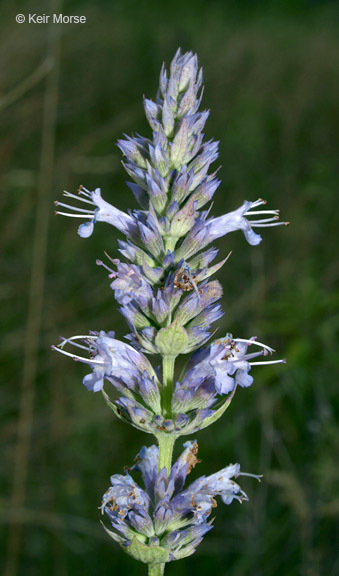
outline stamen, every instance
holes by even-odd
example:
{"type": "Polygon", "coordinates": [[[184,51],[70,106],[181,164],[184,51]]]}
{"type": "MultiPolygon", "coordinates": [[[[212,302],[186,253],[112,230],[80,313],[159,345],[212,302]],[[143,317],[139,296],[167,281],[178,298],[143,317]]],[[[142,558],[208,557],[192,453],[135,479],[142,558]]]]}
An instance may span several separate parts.
{"type": "Polygon", "coordinates": [[[56,216],[57,215],[61,215],[69,217],[78,218],[88,218],[92,219],[93,217],[93,213],[91,214],[72,214],[55,211],[56,216]]]}
{"type": "Polygon", "coordinates": [[[79,344],[75,342],[68,342],[68,340],[67,339],[63,339],[63,342],[58,346],[62,348],[67,343],[81,349],[87,350],[85,351],[89,352],[90,350],[90,348],[83,345],[79,344]]]}
{"type": "Polygon", "coordinates": [[[94,211],[91,211],[80,208],[70,205],[62,203],[58,201],[56,201],[53,203],[57,206],[61,206],[69,209],[74,211],[86,213],[86,214],[90,212],[94,215],[94,211]]]}
{"type": "Polygon", "coordinates": [[[66,339],[63,336],[62,338],[63,342],[58,346],[60,346],[67,342],[72,342],[70,341],[80,339],[85,340],[96,340],[99,336],[94,333],[89,336],[90,335],[78,335],[70,337],[66,339]]]}
{"type": "Polygon", "coordinates": [[[267,202],[267,201],[260,198],[259,199],[253,202],[251,208],[251,209],[261,205],[265,205],[267,202]]]}
{"type": "Polygon", "coordinates": [[[115,259],[110,256],[109,255],[107,252],[104,252],[104,253],[109,260],[115,265],[117,265],[121,262],[120,261],[119,259],[115,259]]]}
{"type": "Polygon", "coordinates": [[[116,277],[117,275],[117,273],[106,265],[104,262],[98,259],[97,258],[96,263],[98,266],[102,266],[107,270],[110,272],[110,277],[116,277]]]}
{"type": "Polygon", "coordinates": [[[270,222],[273,222],[279,220],[279,215],[276,215],[276,216],[269,218],[257,220],[248,220],[248,221],[252,226],[258,224],[262,224],[270,222]]]}
{"type": "MultiPolygon", "coordinates": [[[[65,338],[60,336],[61,344],[58,345],[58,347],[62,348],[66,345],[64,344],[69,344],[82,349],[86,350],[87,352],[91,352],[91,348],[94,344],[91,337],[87,336],[76,336],[75,337],[71,337],[68,339],[65,338]],[[80,340],[85,341],[89,344],[87,345],[79,344],[78,342],[72,341],[78,339],[82,339],[80,340]]],[[[93,338],[95,339],[98,337],[94,336],[93,338]]]]}
{"type": "Polygon", "coordinates": [[[281,212],[280,211],[279,209],[275,210],[270,210],[252,211],[250,208],[250,211],[249,211],[244,214],[245,216],[250,215],[254,215],[269,214],[273,214],[277,215],[281,212]]]}
{"type": "Polygon", "coordinates": [[[250,362],[251,366],[260,365],[265,365],[281,363],[286,363],[286,359],[283,359],[279,360],[272,361],[254,362],[250,362]]]}
{"type": "Polygon", "coordinates": [[[66,191],[64,191],[63,195],[67,197],[71,197],[77,200],[77,201],[81,201],[81,202],[93,205],[95,205],[95,203],[93,202],[80,197],[77,195],[70,193],[66,191]]]}
{"type": "Polygon", "coordinates": [[[285,226],[289,224],[290,223],[282,222],[277,222],[269,224],[263,224],[257,223],[259,224],[254,224],[251,222],[252,227],[271,227],[285,225],[285,226]]]}
{"type": "Polygon", "coordinates": [[[246,493],[241,490],[241,496],[237,495],[233,495],[233,498],[239,501],[241,505],[243,502],[244,501],[248,501],[249,499],[246,493]]]}
{"type": "Polygon", "coordinates": [[[241,489],[241,493],[242,495],[244,500],[246,501],[250,500],[249,499],[246,493],[242,490],[241,489]]]}
{"type": "Polygon", "coordinates": [[[274,349],[256,340],[256,336],[252,339],[234,338],[233,340],[236,342],[243,342],[248,343],[249,346],[254,344],[261,347],[265,349],[271,354],[276,351],[274,349]]]}
{"type": "MultiPolygon", "coordinates": [[[[261,351],[250,353],[252,354],[245,354],[242,358],[242,359],[246,360],[246,361],[259,356],[267,356],[268,354],[269,353],[265,350],[261,350],[261,351]]],[[[235,357],[234,361],[236,362],[242,357],[235,357]]],[[[230,361],[232,361],[232,358],[230,358],[230,361]]]]}
{"type": "Polygon", "coordinates": [[[92,359],[86,359],[68,352],[59,347],[52,345],[51,348],[53,351],[57,351],[72,358],[73,360],[78,361],[92,365],[93,364],[95,364],[103,366],[105,365],[105,363],[100,361],[96,361],[92,359]]]}
{"type": "Polygon", "coordinates": [[[81,195],[83,195],[92,198],[92,193],[87,189],[81,185],[80,186],[78,190],[78,194],[81,195]]]}
{"type": "Polygon", "coordinates": [[[241,472],[240,472],[238,476],[245,476],[252,477],[258,480],[258,482],[261,482],[261,477],[262,479],[263,475],[258,475],[249,473],[241,472]]]}

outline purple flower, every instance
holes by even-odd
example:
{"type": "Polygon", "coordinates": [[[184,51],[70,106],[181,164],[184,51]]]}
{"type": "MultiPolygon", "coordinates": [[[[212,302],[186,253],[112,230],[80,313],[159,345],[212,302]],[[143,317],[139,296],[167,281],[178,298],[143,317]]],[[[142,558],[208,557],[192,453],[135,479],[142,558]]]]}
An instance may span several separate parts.
{"type": "Polygon", "coordinates": [[[197,351],[192,357],[189,363],[187,371],[183,380],[182,386],[190,388],[198,381],[212,380],[216,394],[228,394],[234,390],[237,384],[243,387],[247,387],[252,384],[253,378],[249,373],[253,364],[263,364],[284,363],[285,360],[254,362],[252,360],[260,356],[267,356],[275,351],[266,345],[257,342],[255,336],[249,340],[238,338],[233,338],[231,334],[227,334],[225,338],[214,341],[211,345],[204,349],[197,351]],[[248,348],[254,345],[260,348],[254,352],[248,352],[248,348]]]}
{"type": "Polygon", "coordinates": [[[148,513],[150,501],[148,494],[137,485],[129,474],[124,475],[126,476],[118,475],[111,476],[111,486],[104,494],[100,508],[103,514],[105,512],[109,518],[113,527],[124,536],[132,536],[135,534],[140,534],[147,537],[152,537],[154,533],[153,523],[148,513]]]}
{"type": "Polygon", "coordinates": [[[110,284],[115,293],[115,297],[118,303],[123,305],[128,304],[132,301],[134,301],[142,308],[150,306],[152,300],[153,294],[152,288],[146,280],[139,267],[134,265],[117,262],[117,270],[116,279],[110,284]]]}
{"type": "Polygon", "coordinates": [[[95,223],[102,221],[110,224],[129,237],[135,235],[136,229],[136,224],[133,218],[102,199],[100,189],[98,188],[91,192],[82,186],[79,187],[78,196],[64,191],[64,196],[72,198],[85,204],[96,207],[95,209],[85,208],[81,208],[56,201],[54,205],[64,207],[72,211],[71,213],[57,211],[56,214],[62,215],[75,218],[81,218],[90,219],[90,221],[80,225],[78,233],[81,237],[86,238],[90,236],[93,232],[95,223]]]}
{"type": "Polygon", "coordinates": [[[101,332],[99,333],[93,333],[88,336],[76,336],[66,339],[62,339],[61,344],[53,349],[78,361],[88,364],[91,368],[92,372],[84,377],[83,382],[88,390],[96,392],[102,389],[104,384],[104,379],[106,379],[114,385],[118,390],[127,393],[130,391],[140,391],[140,385],[146,387],[145,381],[149,380],[149,386],[158,390],[159,385],[157,376],[152,366],[147,358],[142,354],[129,345],[115,339],[110,333],[101,332]],[[84,357],[65,350],[64,347],[68,344],[80,350],[84,350],[89,357],[84,357]],[[156,386],[152,382],[156,382],[156,386]]]}
{"type": "Polygon", "coordinates": [[[242,230],[246,239],[250,245],[256,245],[260,243],[262,239],[260,235],[254,232],[252,228],[269,227],[289,224],[285,222],[278,222],[279,214],[279,210],[263,210],[255,211],[252,209],[267,203],[264,200],[260,199],[254,202],[245,201],[241,207],[234,211],[216,218],[212,218],[206,222],[209,234],[209,241],[211,242],[233,231],[242,230]],[[259,219],[249,220],[245,217],[260,216],[259,219]],[[262,218],[262,216],[268,216],[268,218],[262,218]]]}
{"type": "Polygon", "coordinates": [[[115,475],[111,477],[111,486],[104,495],[100,509],[107,514],[113,528],[119,535],[121,544],[129,546],[134,537],[145,546],[157,545],[168,550],[168,561],[178,559],[193,553],[205,534],[212,528],[212,524],[208,521],[213,508],[217,506],[216,496],[220,496],[224,504],[229,504],[235,499],[241,502],[249,499],[247,495],[233,479],[243,475],[248,475],[260,480],[259,476],[241,473],[239,464],[229,465],[213,475],[200,477],[183,490],[187,476],[200,460],[197,459],[198,447],[196,441],[184,443],[184,450],[174,464],[168,474],[166,468],[158,470],[158,449],[155,445],[149,448],[143,447],[125,476],[115,475]],[[131,477],[131,472],[140,472],[145,489],[141,488],[131,477]]]}
{"type": "Polygon", "coordinates": [[[210,174],[210,167],[218,158],[218,142],[211,140],[204,142],[203,130],[209,115],[209,111],[199,111],[202,97],[202,71],[198,66],[197,56],[190,52],[182,54],[179,48],[171,64],[169,75],[163,65],[156,101],[144,98],[145,115],[153,132],[152,139],[137,135],[120,137],[117,144],[123,155],[123,165],[131,181],[126,182],[141,208],[127,214],[102,199],[99,187],[92,192],[80,186],[78,195],[63,193],[67,197],[81,202],[81,207],[55,202],[69,211],[56,213],[86,220],[79,228],[78,234],[85,239],[92,234],[96,222],[108,222],[127,237],[119,242],[119,252],[128,262],[110,258],[109,265],[97,259],[97,264],[107,269],[115,299],[132,332],[126,336],[130,344],[116,340],[113,333],[97,332],[65,339],[55,349],[77,361],[88,364],[91,370],[82,380],[87,389],[96,392],[101,390],[105,400],[116,416],[138,429],[156,436],[162,453],[157,446],[143,447],[125,475],[112,475],[111,485],[103,497],[101,511],[107,515],[113,530],[106,531],[135,558],[149,564],[161,564],[188,556],[193,553],[205,534],[212,528],[211,512],[217,505],[217,496],[226,504],[249,499],[235,480],[241,474],[239,464],[229,465],[213,475],[200,477],[185,488],[186,478],[197,462],[198,444],[194,441],[185,443],[183,452],[170,468],[171,441],[182,435],[191,434],[211,424],[223,414],[231,402],[237,386],[248,387],[254,382],[250,372],[253,365],[279,363],[285,360],[258,361],[258,357],[270,355],[274,350],[254,339],[233,338],[231,334],[206,345],[211,336],[211,325],[224,314],[218,301],[222,295],[222,288],[218,281],[209,280],[226,262],[230,254],[223,260],[211,265],[219,250],[207,245],[233,231],[242,230],[249,244],[258,245],[262,238],[254,229],[281,225],[278,210],[256,210],[266,201],[245,202],[238,209],[218,217],[210,216],[211,206],[207,206],[220,184],[216,170],[210,174]],[[176,372],[175,359],[180,355],[193,353],[180,377],[176,372]],[[162,365],[155,370],[144,354],[154,354],[161,357],[162,365]],[[105,379],[115,388],[112,400],[103,388],[105,379]],[[140,487],[130,475],[140,472],[144,487],[140,487]],[[79,355],[67,350],[68,345],[76,348],[79,355]],[[161,470],[160,462],[167,462],[161,470]]]}

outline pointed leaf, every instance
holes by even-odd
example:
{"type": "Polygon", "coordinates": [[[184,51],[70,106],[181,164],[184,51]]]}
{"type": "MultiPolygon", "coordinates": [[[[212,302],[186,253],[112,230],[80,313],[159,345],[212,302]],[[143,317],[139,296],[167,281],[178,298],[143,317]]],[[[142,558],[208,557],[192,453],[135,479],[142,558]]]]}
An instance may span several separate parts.
{"type": "Polygon", "coordinates": [[[181,237],[185,235],[190,231],[193,226],[195,221],[196,213],[195,206],[196,206],[195,202],[193,198],[190,198],[187,202],[183,208],[177,212],[172,221],[170,231],[171,235],[175,237],[181,237]]]}
{"type": "Polygon", "coordinates": [[[185,163],[185,159],[188,142],[188,131],[187,122],[185,118],[184,118],[176,135],[173,141],[171,151],[171,159],[173,166],[177,168],[185,163]]]}
{"type": "Polygon", "coordinates": [[[148,546],[142,543],[134,536],[130,545],[126,547],[124,545],[124,550],[131,556],[137,560],[147,564],[155,564],[164,563],[168,562],[169,558],[169,550],[159,546],[148,546]]]}

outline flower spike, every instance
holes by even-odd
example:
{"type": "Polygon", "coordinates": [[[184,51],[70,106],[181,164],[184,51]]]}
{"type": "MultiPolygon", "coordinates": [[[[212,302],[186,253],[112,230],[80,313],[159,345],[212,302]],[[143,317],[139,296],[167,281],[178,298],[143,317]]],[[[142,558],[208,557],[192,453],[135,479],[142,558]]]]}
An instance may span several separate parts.
{"type": "Polygon", "coordinates": [[[211,326],[224,315],[220,302],[224,290],[218,280],[211,279],[227,261],[231,253],[214,264],[219,251],[211,244],[233,231],[241,230],[250,245],[256,246],[263,240],[256,230],[289,224],[279,220],[279,210],[265,208],[266,200],[246,201],[237,209],[217,217],[211,215],[214,195],[221,183],[217,176],[219,169],[211,166],[217,161],[219,142],[212,140],[204,141],[204,127],[210,111],[200,109],[203,94],[202,71],[193,52],[183,53],[178,49],[168,71],[162,66],[156,100],[144,98],[144,110],[152,133],[146,137],[123,135],[117,142],[129,180],[127,185],[140,207],[125,213],[102,198],[100,188],[91,191],[81,185],[77,194],[64,192],[65,201],[56,201],[57,214],[86,221],[77,228],[81,238],[90,238],[97,223],[106,221],[126,237],[118,241],[119,259],[105,254],[107,260],[97,258],[96,263],[108,277],[110,287],[128,325],[127,343],[118,340],[113,332],[98,331],[64,338],[52,349],[88,367],[82,381],[87,390],[100,393],[116,417],[138,430],[155,436],[158,444],[141,448],[132,466],[123,474],[112,474],[110,486],[103,496],[100,509],[109,521],[110,528],[104,527],[109,536],[121,545],[128,554],[150,566],[149,575],[162,575],[165,563],[192,555],[207,532],[213,528],[212,512],[217,506],[219,497],[226,506],[236,500],[242,504],[249,497],[235,480],[241,476],[250,476],[260,481],[261,476],[242,472],[239,464],[231,464],[213,474],[201,477],[186,485],[187,477],[198,463],[198,445],[196,440],[186,442],[182,452],[172,466],[173,443],[181,436],[194,435],[223,416],[233,400],[237,390],[251,386],[254,380],[251,371],[253,366],[286,363],[285,359],[270,359],[275,349],[253,338],[234,337],[229,332],[223,338],[213,339],[216,330],[211,326]],[[181,374],[177,371],[176,358],[184,353],[188,358],[181,374]],[[141,476],[142,486],[133,478],[138,472],[141,476]]]}

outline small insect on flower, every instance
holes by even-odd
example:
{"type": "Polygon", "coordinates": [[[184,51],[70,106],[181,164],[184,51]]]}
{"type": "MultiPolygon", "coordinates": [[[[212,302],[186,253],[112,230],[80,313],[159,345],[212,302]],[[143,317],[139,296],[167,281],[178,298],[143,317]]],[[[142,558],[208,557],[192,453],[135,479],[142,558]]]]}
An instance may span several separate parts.
{"type": "Polygon", "coordinates": [[[199,297],[202,291],[197,288],[197,284],[196,275],[192,274],[191,268],[188,264],[184,263],[177,271],[173,281],[175,289],[181,288],[184,291],[189,291],[194,290],[199,297]]]}

